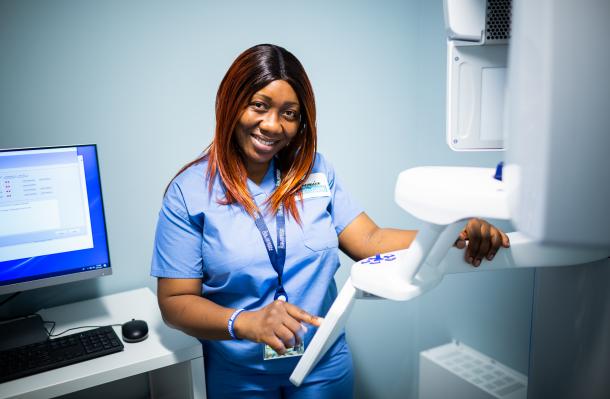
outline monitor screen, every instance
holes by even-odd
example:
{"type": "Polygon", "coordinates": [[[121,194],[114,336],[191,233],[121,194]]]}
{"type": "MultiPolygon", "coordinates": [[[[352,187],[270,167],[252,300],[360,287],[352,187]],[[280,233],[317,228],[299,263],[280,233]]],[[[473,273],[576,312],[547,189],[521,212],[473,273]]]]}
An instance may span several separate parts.
{"type": "Polygon", "coordinates": [[[96,145],[79,146],[9,150],[0,150],[0,294],[3,294],[112,274],[111,273],[96,145]]]}

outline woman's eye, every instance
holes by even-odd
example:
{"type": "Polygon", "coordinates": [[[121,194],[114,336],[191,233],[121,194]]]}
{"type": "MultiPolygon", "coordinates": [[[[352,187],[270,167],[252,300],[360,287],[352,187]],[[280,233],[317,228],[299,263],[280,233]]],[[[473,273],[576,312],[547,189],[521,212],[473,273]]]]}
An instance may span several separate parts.
{"type": "Polygon", "coordinates": [[[251,106],[258,110],[265,110],[266,108],[266,107],[265,103],[259,101],[255,101],[251,103],[251,106]]]}
{"type": "Polygon", "coordinates": [[[285,112],[284,110],[284,115],[287,119],[292,120],[296,119],[298,115],[298,114],[296,111],[292,110],[286,110],[285,112]]]}

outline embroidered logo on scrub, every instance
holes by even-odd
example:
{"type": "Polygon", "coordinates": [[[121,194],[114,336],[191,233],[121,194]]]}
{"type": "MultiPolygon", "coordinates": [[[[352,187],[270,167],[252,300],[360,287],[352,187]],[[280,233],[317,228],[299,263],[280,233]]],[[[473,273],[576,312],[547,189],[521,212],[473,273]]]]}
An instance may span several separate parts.
{"type": "Polygon", "coordinates": [[[378,264],[382,262],[383,261],[392,261],[396,259],[396,256],[393,254],[388,254],[384,255],[378,254],[373,257],[370,257],[366,259],[359,262],[359,263],[364,264],[378,264]]]}
{"type": "Polygon", "coordinates": [[[330,190],[326,175],[323,173],[312,173],[305,182],[302,187],[302,191],[303,199],[319,197],[326,197],[330,196],[330,190]]]}

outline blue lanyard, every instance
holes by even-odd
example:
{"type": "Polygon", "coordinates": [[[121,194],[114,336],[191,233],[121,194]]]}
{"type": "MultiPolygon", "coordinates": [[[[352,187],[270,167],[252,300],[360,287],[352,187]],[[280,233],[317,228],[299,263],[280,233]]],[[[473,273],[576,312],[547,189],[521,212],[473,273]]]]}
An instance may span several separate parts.
{"type": "MultiPolygon", "coordinates": [[[[276,250],[269,231],[261,213],[257,211],[257,216],[255,220],[255,224],[260,232],[266,247],[271,264],[278,275],[278,285],[274,296],[274,300],[280,299],[285,301],[289,300],[287,294],[283,286],[282,278],[286,255],[286,244],[285,221],[284,209],[283,204],[280,204],[276,217],[277,240],[278,246],[276,250]]],[[[276,160],[274,160],[274,166],[276,189],[280,184],[280,171],[276,165],[276,160]]]]}

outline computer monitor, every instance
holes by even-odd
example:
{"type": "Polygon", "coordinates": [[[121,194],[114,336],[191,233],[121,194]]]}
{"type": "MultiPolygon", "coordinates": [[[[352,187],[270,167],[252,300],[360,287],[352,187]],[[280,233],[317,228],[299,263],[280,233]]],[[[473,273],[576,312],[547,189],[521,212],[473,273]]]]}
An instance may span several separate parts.
{"type": "Polygon", "coordinates": [[[4,294],[112,274],[111,271],[96,146],[92,145],[0,150],[0,294],[4,294]]]}

